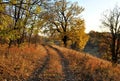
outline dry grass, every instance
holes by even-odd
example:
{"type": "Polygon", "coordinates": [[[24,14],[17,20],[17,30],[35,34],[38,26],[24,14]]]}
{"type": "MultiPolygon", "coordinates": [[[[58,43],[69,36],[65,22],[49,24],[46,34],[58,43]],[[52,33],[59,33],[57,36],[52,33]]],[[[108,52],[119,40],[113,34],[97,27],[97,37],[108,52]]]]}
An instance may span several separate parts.
{"type": "MultiPolygon", "coordinates": [[[[46,45],[45,46],[39,45],[36,48],[34,45],[30,45],[29,47],[26,45],[23,46],[19,48],[14,46],[9,49],[9,51],[8,52],[7,45],[2,45],[4,46],[0,46],[0,81],[5,81],[5,79],[9,81],[14,81],[18,80],[19,81],[23,80],[24,81],[28,81],[33,79],[37,79],[32,81],[39,81],[37,80],[48,81],[60,81],[64,80],[66,75],[64,71],[63,72],[63,67],[64,67],[61,62],[62,60],[62,59],[56,50],[46,45]],[[40,72],[35,75],[37,68],[40,72]],[[6,59],[5,54],[8,53],[8,57],[6,59]],[[36,77],[33,77],[34,75],[36,77]],[[47,61],[46,59],[47,57],[47,61]]],[[[120,72],[120,67],[119,65],[115,66],[112,66],[112,63],[109,62],[101,59],[99,59],[88,54],[84,53],[77,52],[69,49],[56,46],[52,46],[58,49],[63,55],[66,60],[68,60],[69,64],[69,68],[74,75],[75,79],[74,81],[120,81],[120,76],[119,78],[120,72]]]]}
{"type": "Polygon", "coordinates": [[[6,58],[4,57],[6,52],[8,51],[7,48],[7,46],[5,45],[1,47],[0,46],[1,51],[0,49],[0,68],[1,66],[0,70],[1,72],[0,74],[1,78],[0,76],[0,81],[1,81],[7,78],[7,79],[11,80],[12,78],[12,80],[17,78],[18,79],[26,79],[29,75],[30,77],[31,73],[38,67],[41,67],[41,65],[44,61],[45,56],[47,55],[46,50],[41,46],[35,48],[34,45],[31,45],[29,48],[27,45],[23,47],[21,47],[19,48],[14,46],[9,49],[8,57],[6,58]]]}
{"type": "Polygon", "coordinates": [[[120,72],[120,65],[115,66],[111,65],[113,64],[109,62],[95,57],[85,53],[75,52],[77,51],[67,49],[65,48],[61,48],[57,46],[53,46],[57,48],[62,52],[66,59],[68,59],[69,63],[69,65],[71,69],[74,74],[76,79],[75,81],[79,81],[77,80],[82,81],[120,81],[120,76],[119,78],[120,72]]]}
{"type": "Polygon", "coordinates": [[[47,51],[48,49],[48,54],[50,55],[50,59],[48,63],[47,68],[45,68],[45,71],[41,74],[40,75],[41,80],[44,81],[62,81],[64,77],[64,75],[62,71],[62,66],[60,62],[61,62],[59,57],[56,51],[47,46],[46,47],[47,51]]]}

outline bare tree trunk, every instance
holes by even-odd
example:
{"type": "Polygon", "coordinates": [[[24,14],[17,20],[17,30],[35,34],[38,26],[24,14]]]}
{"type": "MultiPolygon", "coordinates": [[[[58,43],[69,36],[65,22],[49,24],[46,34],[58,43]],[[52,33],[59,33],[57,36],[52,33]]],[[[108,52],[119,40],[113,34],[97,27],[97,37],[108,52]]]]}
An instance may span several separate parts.
{"type": "Polygon", "coordinates": [[[8,48],[10,48],[12,44],[12,40],[10,38],[10,41],[8,45],[8,48]]]}
{"type": "Polygon", "coordinates": [[[31,30],[28,41],[28,46],[30,46],[32,34],[34,32],[31,30]]]}
{"type": "Polygon", "coordinates": [[[116,50],[116,46],[115,42],[116,44],[116,39],[117,38],[113,37],[112,42],[111,53],[112,51],[112,61],[113,63],[117,63],[118,58],[117,57],[116,50]]]}
{"type": "Polygon", "coordinates": [[[68,37],[65,35],[62,40],[63,42],[65,47],[67,47],[67,41],[68,37]]]}

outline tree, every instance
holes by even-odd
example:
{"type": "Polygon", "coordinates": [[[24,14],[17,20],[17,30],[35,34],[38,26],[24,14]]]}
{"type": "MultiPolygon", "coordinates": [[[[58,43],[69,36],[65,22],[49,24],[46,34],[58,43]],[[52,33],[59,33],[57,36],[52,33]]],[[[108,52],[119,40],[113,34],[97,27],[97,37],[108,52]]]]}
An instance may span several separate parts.
{"type": "Polygon", "coordinates": [[[112,37],[110,33],[108,32],[104,32],[100,33],[97,33],[100,35],[97,35],[98,39],[97,37],[98,41],[99,52],[102,58],[107,60],[110,61],[112,56],[110,49],[111,41],[112,37]]]}
{"type": "Polygon", "coordinates": [[[120,53],[120,8],[118,7],[116,7],[112,10],[108,11],[108,13],[104,15],[104,17],[102,21],[102,25],[103,24],[105,28],[109,29],[109,31],[111,35],[111,39],[110,48],[109,46],[112,56],[112,62],[115,63],[118,61],[118,56],[120,53]]]}
{"type": "MultiPolygon", "coordinates": [[[[10,29],[13,25],[12,26],[13,22],[13,21],[11,17],[10,16],[5,13],[7,13],[6,9],[7,5],[6,4],[0,4],[0,7],[1,5],[0,10],[0,33],[1,43],[5,41],[5,39],[8,43],[9,41],[10,34],[9,36],[10,32],[8,35],[8,33],[10,29]]],[[[0,0],[0,3],[3,1],[1,0],[0,0]]]]}
{"type": "Polygon", "coordinates": [[[76,23],[74,24],[76,25],[72,24],[74,25],[71,27],[68,37],[69,35],[71,42],[72,40],[72,47],[73,49],[77,49],[78,47],[79,50],[83,50],[89,38],[89,37],[85,32],[85,27],[84,20],[83,20],[76,18],[73,23],[76,23]]]}
{"type": "Polygon", "coordinates": [[[73,23],[74,18],[75,18],[79,15],[80,15],[83,10],[84,10],[83,8],[78,6],[77,3],[69,4],[70,3],[65,1],[67,0],[57,0],[51,5],[52,4],[48,5],[47,10],[47,11],[44,15],[44,19],[48,20],[49,24],[50,25],[45,27],[47,27],[46,29],[51,31],[52,32],[56,32],[56,31],[60,34],[61,38],[61,39],[63,42],[65,47],[67,46],[67,42],[70,38],[67,33],[69,32],[69,30],[71,27],[73,23]]]}
{"type": "MultiPolygon", "coordinates": [[[[9,48],[13,42],[18,44],[18,46],[23,42],[24,42],[25,38],[26,37],[24,36],[29,34],[31,39],[31,35],[33,35],[34,31],[36,32],[37,28],[39,31],[40,26],[41,28],[40,24],[39,26],[35,24],[41,22],[40,18],[41,16],[41,6],[43,6],[43,2],[44,4],[47,0],[42,1],[44,0],[0,0],[0,6],[1,4],[0,13],[1,14],[0,16],[3,16],[2,19],[4,23],[1,27],[1,28],[5,28],[3,30],[5,31],[5,35],[3,36],[1,33],[2,37],[7,37],[7,38],[9,41],[9,48]],[[9,20],[13,21],[12,22],[11,25],[7,26],[4,27],[5,24],[8,23],[9,20]],[[7,19],[6,15],[7,16],[11,19],[8,19],[7,19]],[[28,31],[29,29],[30,31],[30,32],[28,31]],[[5,19],[3,19],[4,17],[5,19]],[[6,31],[5,29],[6,27],[6,31]]],[[[37,34],[38,33],[40,32],[37,32],[37,34]]],[[[1,30],[0,32],[2,32],[1,30]]]]}

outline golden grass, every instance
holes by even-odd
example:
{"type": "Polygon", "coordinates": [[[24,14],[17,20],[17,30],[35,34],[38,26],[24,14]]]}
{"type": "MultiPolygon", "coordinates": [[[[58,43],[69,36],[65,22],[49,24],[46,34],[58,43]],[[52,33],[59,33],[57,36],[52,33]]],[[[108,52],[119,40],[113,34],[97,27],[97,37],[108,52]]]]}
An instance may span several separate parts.
{"type": "Polygon", "coordinates": [[[106,61],[95,57],[85,53],[75,52],[77,51],[67,49],[65,48],[61,48],[57,46],[53,46],[55,47],[61,51],[65,57],[67,60],[68,58],[69,64],[69,65],[71,69],[75,76],[76,80],[76,81],[80,80],[81,81],[87,81],[85,80],[90,81],[120,81],[120,76],[119,78],[120,72],[120,67],[119,65],[115,66],[113,66],[111,62],[106,61]]]}
{"type": "Polygon", "coordinates": [[[42,81],[62,81],[64,77],[62,76],[64,75],[62,71],[62,67],[61,63],[60,59],[61,60],[58,55],[57,52],[49,47],[46,47],[47,51],[48,49],[48,54],[50,55],[50,59],[48,63],[47,69],[41,74],[42,81]]]}
{"type": "Polygon", "coordinates": [[[27,81],[25,80],[30,80],[29,78],[33,77],[35,71],[38,69],[42,68],[42,69],[41,73],[38,73],[36,78],[37,78],[43,81],[60,81],[64,80],[66,74],[63,73],[65,73],[63,70],[62,59],[58,53],[61,52],[66,60],[68,60],[69,64],[69,68],[72,72],[74,74],[75,80],[76,81],[120,81],[120,76],[119,78],[120,72],[120,65],[114,66],[111,65],[113,64],[109,62],[92,56],[88,54],[80,52],[76,52],[76,51],[61,47],[56,46],[54,45],[53,47],[58,49],[60,51],[58,51],[54,49],[49,46],[45,45],[46,46],[38,45],[36,48],[35,45],[30,45],[29,47],[26,45],[20,47],[20,48],[13,46],[8,50],[7,47],[7,45],[2,45],[4,46],[0,46],[0,81],[9,80],[13,81],[18,80],[22,80],[27,81]],[[5,54],[8,53],[8,57],[6,59],[5,54]],[[47,57],[47,61],[46,59],[47,57]]]}
{"type": "Polygon", "coordinates": [[[32,72],[37,68],[35,67],[40,67],[40,66],[44,61],[44,59],[47,54],[45,49],[41,46],[35,48],[34,45],[31,45],[29,48],[27,45],[23,47],[21,47],[19,48],[14,46],[9,49],[8,57],[9,58],[5,58],[4,56],[5,54],[8,50],[7,51],[7,46],[3,45],[5,46],[0,47],[3,50],[0,50],[0,66],[4,68],[0,68],[2,72],[1,75],[1,76],[4,75],[4,77],[0,77],[0,81],[8,77],[9,76],[5,74],[9,74],[10,77],[11,75],[11,79],[15,78],[20,79],[22,77],[24,79],[25,79],[29,76],[30,76],[32,72]]]}

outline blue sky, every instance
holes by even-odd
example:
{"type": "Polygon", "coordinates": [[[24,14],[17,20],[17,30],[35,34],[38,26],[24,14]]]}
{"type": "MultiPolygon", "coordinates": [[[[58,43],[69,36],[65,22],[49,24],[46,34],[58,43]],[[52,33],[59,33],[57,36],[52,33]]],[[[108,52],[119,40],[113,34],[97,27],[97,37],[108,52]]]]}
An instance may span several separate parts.
{"type": "Polygon", "coordinates": [[[92,30],[97,31],[102,31],[101,27],[100,29],[101,23],[100,19],[102,18],[102,16],[103,12],[108,9],[112,9],[116,6],[114,5],[118,5],[120,8],[119,4],[120,6],[120,0],[68,0],[66,1],[74,2],[78,2],[79,5],[85,8],[85,10],[82,14],[82,16],[85,20],[86,26],[86,32],[88,32],[92,30]]]}

